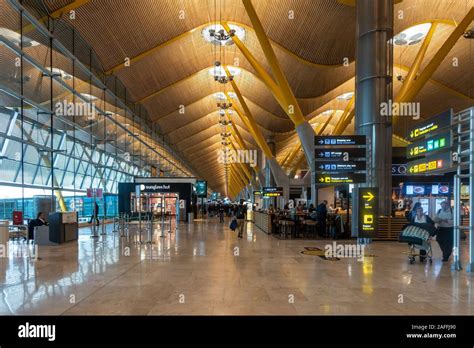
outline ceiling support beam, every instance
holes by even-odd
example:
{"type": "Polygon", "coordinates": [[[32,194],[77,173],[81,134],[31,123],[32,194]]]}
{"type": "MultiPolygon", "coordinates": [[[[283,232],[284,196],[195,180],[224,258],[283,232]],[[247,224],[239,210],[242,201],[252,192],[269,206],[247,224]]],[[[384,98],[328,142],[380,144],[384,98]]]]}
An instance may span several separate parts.
{"type": "Polygon", "coordinates": [[[433,36],[437,26],[437,22],[431,24],[431,26],[429,31],[416,55],[415,59],[404,81],[400,90],[395,99],[397,103],[401,100],[408,90],[410,90],[418,74],[421,65],[423,61],[428,47],[431,42],[433,36]]]}
{"type": "MultiPolygon", "coordinates": [[[[53,12],[47,16],[42,17],[38,21],[44,24],[46,24],[48,20],[48,18],[57,19],[61,17],[64,13],[67,13],[76,9],[84,5],[90,1],[91,0],[75,0],[69,4],[53,12]]],[[[27,34],[37,29],[35,27],[33,23],[26,25],[22,30],[23,35],[27,34]]]]}
{"type": "Polygon", "coordinates": [[[420,74],[418,76],[411,86],[401,98],[399,102],[403,102],[413,100],[443,61],[447,56],[458,40],[468,28],[474,19],[474,6],[469,11],[459,24],[452,32],[420,74]]]}
{"type": "MultiPolygon", "coordinates": [[[[234,103],[233,108],[254,138],[258,145],[264,153],[266,157],[271,158],[273,157],[273,155],[261,132],[259,128],[239,89],[235,82],[236,81],[231,80],[231,83],[234,90],[242,107],[244,112],[241,111],[234,103]]],[[[228,94],[229,93],[225,93],[229,103],[232,103],[232,100],[228,94]]],[[[228,77],[230,73],[227,67],[223,67],[228,77]]]]}
{"type": "MultiPolygon", "coordinates": [[[[244,172],[247,179],[251,181],[252,180],[252,176],[250,172],[245,163],[238,163],[241,165],[242,169],[244,172]]],[[[238,152],[238,150],[233,141],[231,140],[230,142],[232,147],[237,154],[238,152]]],[[[241,149],[244,150],[246,149],[241,149]]]]}
{"type": "MultiPolygon", "coordinates": [[[[285,192],[285,197],[289,200],[289,182],[287,177],[282,168],[281,168],[265,140],[253,117],[253,116],[244,99],[237,85],[234,80],[230,80],[231,84],[244,111],[244,114],[234,103],[233,108],[247,128],[253,136],[258,145],[265,155],[271,168],[272,173],[278,186],[287,187],[288,195],[285,192]]],[[[230,104],[232,101],[228,93],[225,94],[230,104]]],[[[230,73],[226,66],[224,69],[228,77],[230,73]]]]}
{"type": "Polygon", "coordinates": [[[334,136],[335,135],[339,135],[343,133],[346,128],[350,123],[351,122],[354,115],[353,109],[354,111],[355,96],[355,92],[347,104],[333,131],[334,136]]]}

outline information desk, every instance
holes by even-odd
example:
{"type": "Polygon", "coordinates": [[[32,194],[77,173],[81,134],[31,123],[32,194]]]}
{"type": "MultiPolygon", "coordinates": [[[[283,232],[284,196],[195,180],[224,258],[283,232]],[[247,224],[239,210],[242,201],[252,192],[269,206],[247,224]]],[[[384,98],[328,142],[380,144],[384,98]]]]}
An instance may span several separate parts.
{"type": "Polygon", "coordinates": [[[255,227],[256,226],[264,232],[268,234],[272,234],[272,215],[267,213],[258,211],[253,211],[255,227]]]}

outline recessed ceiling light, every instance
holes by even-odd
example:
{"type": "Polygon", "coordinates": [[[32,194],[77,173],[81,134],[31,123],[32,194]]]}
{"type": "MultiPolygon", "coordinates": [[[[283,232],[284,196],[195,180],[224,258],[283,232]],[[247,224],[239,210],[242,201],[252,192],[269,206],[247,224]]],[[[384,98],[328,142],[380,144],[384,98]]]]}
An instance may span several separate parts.
{"type": "Polygon", "coordinates": [[[343,93],[343,94],[338,96],[336,99],[340,101],[346,101],[351,99],[354,94],[354,92],[346,92],[348,93],[343,93]]]}
{"type": "MultiPolygon", "coordinates": [[[[215,98],[219,100],[225,100],[227,99],[225,93],[223,92],[218,92],[214,94],[215,98]]],[[[232,92],[227,92],[227,93],[231,99],[235,99],[236,98],[236,94],[232,92]]]]}
{"type": "Polygon", "coordinates": [[[416,25],[408,28],[396,35],[393,39],[394,44],[398,46],[416,45],[416,44],[420,43],[430,30],[432,23],[424,23],[422,24],[416,25]]]}
{"type": "Polygon", "coordinates": [[[329,110],[327,110],[321,113],[324,115],[329,115],[333,113],[335,111],[331,109],[329,110]]]}
{"type": "MultiPolygon", "coordinates": [[[[219,66],[215,66],[209,69],[209,75],[214,76],[226,76],[226,73],[223,67],[221,65],[219,66]]],[[[236,76],[240,74],[241,70],[238,68],[231,66],[227,65],[229,66],[226,66],[228,70],[232,76],[236,76]]]]}
{"type": "Polygon", "coordinates": [[[228,32],[226,32],[222,25],[216,23],[205,27],[202,31],[202,35],[205,41],[215,45],[230,45],[234,44],[231,35],[235,35],[242,41],[245,37],[245,29],[239,26],[232,24],[228,24],[232,32],[230,36],[228,32]]]}

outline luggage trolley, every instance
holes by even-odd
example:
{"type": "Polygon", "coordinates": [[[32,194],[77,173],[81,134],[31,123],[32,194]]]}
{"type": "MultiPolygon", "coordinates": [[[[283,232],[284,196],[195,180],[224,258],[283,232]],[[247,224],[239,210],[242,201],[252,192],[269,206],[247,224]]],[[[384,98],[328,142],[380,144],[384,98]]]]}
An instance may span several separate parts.
{"type": "Polygon", "coordinates": [[[426,250],[425,260],[432,264],[432,256],[431,237],[432,233],[423,227],[409,224],[405,226],[401,233],[399,237],[399,243],[408,243],[409,247],[408,259],[410,264],[414,264],[416,256],[420,256],[419,250],[426,250]]]}

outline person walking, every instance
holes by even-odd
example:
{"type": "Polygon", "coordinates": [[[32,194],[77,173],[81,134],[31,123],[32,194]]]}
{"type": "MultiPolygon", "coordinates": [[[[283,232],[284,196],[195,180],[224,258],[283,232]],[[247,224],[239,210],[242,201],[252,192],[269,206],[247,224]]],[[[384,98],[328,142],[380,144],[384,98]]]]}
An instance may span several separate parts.
{"type": "Polygon", "coordinates": [[[89,222],[90,225],[94,220],[96,221],[96,225],[99,226],[99,204],[98,206],[97,201],[94,201],[93,213],[89,222]]]}
{"type": "Polygon", "coordinates": [[[439,209],[436,215],[435,220],[438,227],[436,235],[436,239],[442,251],[443,256],[442,261],[447,262],[451,255],[453,248],[454,241],[453,230],[453,213],[452,209],[447,201],[443,201],[441,204],[441,209],[439,209]]]}
{"type": "Polygon", "coordinates": [[[238,238],[243,238],[243,232],[244,226],[246,222],[246,206],[242,203],[237,207],[236,211],[235,216],[237,220],[238,236],[238,238]]]}
{"type": "Polygon", "coordinates": [[[223,223],[224,221],[224,207],[221,202],[221,204],[219,204],[218,211],[219,215],[220,223],[223,223]]]}

